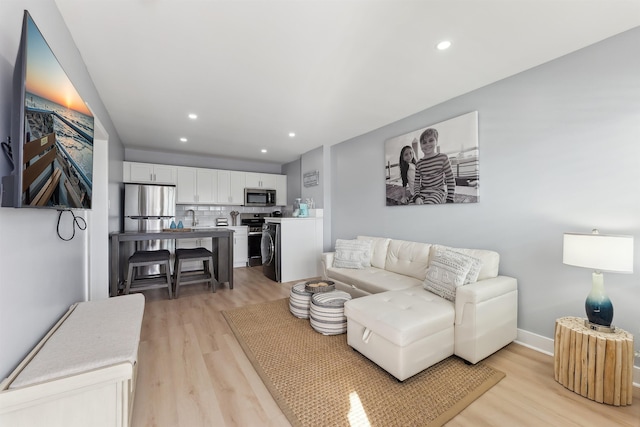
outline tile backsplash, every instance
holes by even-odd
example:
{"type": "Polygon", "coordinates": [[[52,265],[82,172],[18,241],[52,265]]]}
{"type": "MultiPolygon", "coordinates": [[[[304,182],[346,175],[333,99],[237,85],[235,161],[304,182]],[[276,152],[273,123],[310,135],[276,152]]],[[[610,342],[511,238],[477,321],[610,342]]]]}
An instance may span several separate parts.
{"type": "MultiPolygon", "coordinates": [[[[237,211],[241,213],[270,213],[274,211],[281,211],[283,207],[255,207],[233,206],[209,205],[176,205],[176,209],[175,222],[182,221],[184,226],[188,227],[192,226],[192,215],[188,210],[193,209],[195,212],[195,217],[197,221],[197,225],[207,226],[216,224],[216,218],[226,218],[229,225],[233,225],[230,213],[233,211],[237,211]]],[[[240,219],[238,215],[236,225],[240,225],[240,219]]]]}

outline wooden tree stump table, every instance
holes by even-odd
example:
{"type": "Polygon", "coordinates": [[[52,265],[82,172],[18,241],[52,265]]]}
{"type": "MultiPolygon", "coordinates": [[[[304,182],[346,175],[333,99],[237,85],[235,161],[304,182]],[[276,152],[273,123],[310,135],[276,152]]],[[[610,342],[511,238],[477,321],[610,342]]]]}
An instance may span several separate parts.
{"type": "Polygon", "coordinates": [[[625,406],[632,404],[633,370],[634,351],[632,334],[618,328],[612,333],[594,331],[585,326],[584,319],[576,317],[564,317],[556,320],[555,329],[554,354],[554,370],[555,380],[570,390],[597,402],[618,406],[625,406]]]}

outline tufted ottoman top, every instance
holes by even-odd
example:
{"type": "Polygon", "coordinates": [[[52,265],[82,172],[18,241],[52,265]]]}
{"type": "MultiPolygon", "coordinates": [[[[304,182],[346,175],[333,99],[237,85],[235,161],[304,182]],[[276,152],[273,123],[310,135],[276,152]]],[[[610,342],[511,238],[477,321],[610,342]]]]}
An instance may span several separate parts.
{"type": "Polygon", "coordinates": [[[353,320],[399,346],[404,347],[420,339],[453,327],[455,313],[454,304],[429,292],[419,286],[404,290],[384,292],[354,299],[345,303],[345,315],[349,320],[353,320]]]}

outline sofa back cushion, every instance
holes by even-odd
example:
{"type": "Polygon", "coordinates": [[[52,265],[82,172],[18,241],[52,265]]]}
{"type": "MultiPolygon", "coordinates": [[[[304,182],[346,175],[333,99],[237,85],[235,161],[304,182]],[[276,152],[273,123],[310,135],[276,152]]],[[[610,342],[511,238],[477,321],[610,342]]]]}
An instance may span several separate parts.
{"type": "Polygon", "coordinates": [[[366,240],[371,241],[371,245],[372,249],[371,254],[371,266],[376,268],[385,269],[385,265],[386,259],[389,243],[392,239],[387,238],[364,236],[357,236],[357,240],[366,240]]]}
{"type": "Polygon", "coordinates": [[[385,263],[385,270],[409,276],[421,280],[425,279],[429,261],[429,257],[431,245],[426,243],[413,242],[398,240],[390,240],[385,263]]]}
{"type": "Polygon", "coordinates": [[[446,249],[452,250],[482,260],[482,265],[477,280],[483,280],[497,277],[499,273],[499,266],[500,256],[496,251],[476,249],[454,248],[441,245],[433,245],[431,249],[432,253],[435,257],[436,251],[446,249]]]}

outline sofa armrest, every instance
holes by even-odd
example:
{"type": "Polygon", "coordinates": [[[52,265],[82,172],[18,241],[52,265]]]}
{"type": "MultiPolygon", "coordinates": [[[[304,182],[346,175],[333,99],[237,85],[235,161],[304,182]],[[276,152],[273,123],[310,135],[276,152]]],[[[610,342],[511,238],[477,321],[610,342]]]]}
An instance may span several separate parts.
{"type": "Polygon", "coordinates": [[[327,269],[333,265],[333,261],[335,253],[336,252],[324,252],[326,253],[322,253],[321,259],[322,267],[322,278],[326,280],[328,277],[327,273],[327,269]]]}
{"type": "Polygon", "coordinates": [[[482,280],[468,285],[462,286],[457,289],[455,302],[456,320],[456,324],[460,324],[463,318],[465,305],[470,304],[475,305],[481,303],[517,290],[517,279],[506,276],[498,276],[494,278],[482,280]]]}

